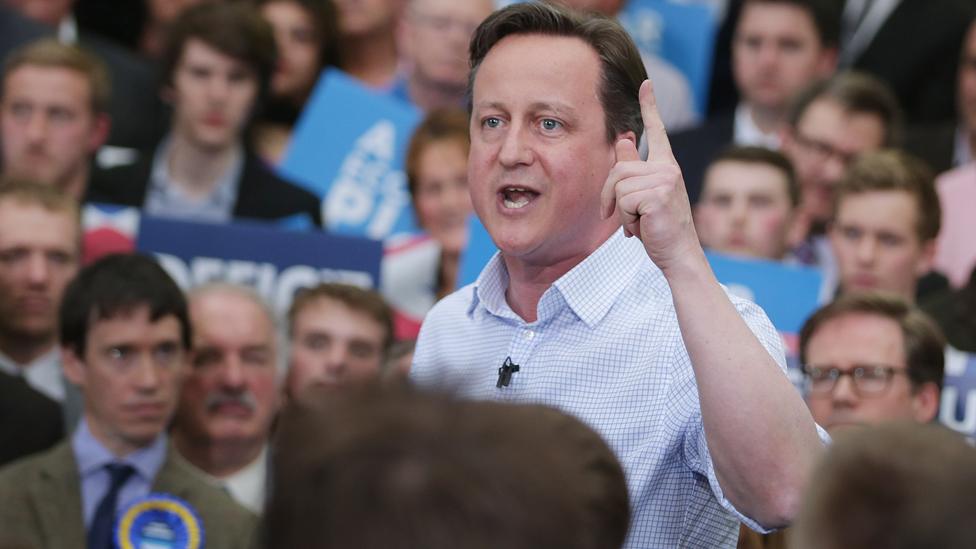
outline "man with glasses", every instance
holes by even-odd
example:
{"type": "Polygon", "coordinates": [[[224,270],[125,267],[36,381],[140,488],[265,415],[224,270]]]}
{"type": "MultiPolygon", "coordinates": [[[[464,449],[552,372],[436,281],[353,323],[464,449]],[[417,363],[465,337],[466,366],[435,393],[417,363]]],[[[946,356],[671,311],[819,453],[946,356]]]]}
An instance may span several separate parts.
{"type": "Polygon", "coordinates": [[[831,213],[834,189],[855,157],[863,153],[897,145],[901,127],[901,114],[895,97],[885,84],[869,75],[847,72],[813,85],[800,94],[791,110],[787,126],[783,133],[782,149],[793,164],[801,188],[801,204],[795,220],[800,224],[795,234],[806,235],[795,254],[802,263],[822,266],[830,260],[824,233],[831,213]]]}
{"type": "Polygon", "coordinates": [[[404,67],[395,81],[391,90],[394,96],[409,102],[426,111],[437,108],[462,107],[467,87],[469,67],[467,54],[468,44],[475,29],[494,9],[492,0],[468,0],[461,2],[454,0],[410,0],[402,17],[398,31],[398,43],[404,67]]]}
{"type": "Polygon", "coordinates": [[[860,293],[846,295],[821,308],[805,324],[800,333],[800,352],[808,382],[807,402],[814,419],[831,433],[854,425],[870,425],[891,421],[931,422],[937,415],[944,368],[944,339],[934,322],[906,300],[880,293],[860,293]]]}

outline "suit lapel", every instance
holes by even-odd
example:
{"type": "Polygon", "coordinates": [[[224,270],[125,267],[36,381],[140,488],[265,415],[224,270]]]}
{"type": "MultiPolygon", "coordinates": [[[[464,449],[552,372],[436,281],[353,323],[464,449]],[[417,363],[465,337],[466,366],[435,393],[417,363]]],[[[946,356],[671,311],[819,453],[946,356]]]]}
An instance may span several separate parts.
{"type": "Polygon", "coordinates": [[[41,529],[47,541],[46,548],[76,548],[77,540],[86,538],[81,499],[80,479],[70,443],[66,441],[54,448],[39,466],[37,482],[32,482],[30,488],[31,500],[36,505],[41,529]]]}

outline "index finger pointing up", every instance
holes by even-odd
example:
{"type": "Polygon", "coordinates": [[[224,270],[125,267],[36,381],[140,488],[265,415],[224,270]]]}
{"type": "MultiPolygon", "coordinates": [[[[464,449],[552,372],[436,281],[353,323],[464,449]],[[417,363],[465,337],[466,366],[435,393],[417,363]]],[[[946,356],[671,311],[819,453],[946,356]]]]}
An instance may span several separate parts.
{"type": "Polygon", "coordinates": [[[639,99],[643,123],[649,152],[648,159],[675,160],[673,155],[663,122],[658,111],[651,81],[648,79],[643,82],[639,90],[639,99]]]}

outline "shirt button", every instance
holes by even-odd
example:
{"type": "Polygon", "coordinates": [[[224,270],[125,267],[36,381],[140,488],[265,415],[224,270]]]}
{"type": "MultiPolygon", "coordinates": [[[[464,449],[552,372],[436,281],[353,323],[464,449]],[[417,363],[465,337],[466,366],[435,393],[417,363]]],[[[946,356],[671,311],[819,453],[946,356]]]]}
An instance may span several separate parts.
{"type": "Polygon", "coordinates": [[[535,334],[535,332],[530,330],[525,330],[524,334],[525,338],[530,340],[534,338],[535,334]]]}

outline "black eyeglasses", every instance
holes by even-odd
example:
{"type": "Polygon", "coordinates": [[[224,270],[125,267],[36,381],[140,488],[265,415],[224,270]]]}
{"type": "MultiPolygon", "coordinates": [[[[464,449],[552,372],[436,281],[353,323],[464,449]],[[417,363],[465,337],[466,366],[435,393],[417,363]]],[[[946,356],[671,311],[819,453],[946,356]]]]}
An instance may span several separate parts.
{"type": "Polygon", "coordinates": [[[832,393],[839,379],[844,376],[850,376],[855,392],[860,396],[875,396],[884,393],[889,386],[892,378],[897,374],[908,374],[907,369],[880,365],[859,365],[847,370],[829,366],[820,366],[806,365],[803,370],[809,382],[809,390],[811,395],[823,396],[832,393]]]}
{"type": "Polygon", "coordinates": [[[816,157],[819,162],[825,162],[832,157],[836,157],[844,166],[848,166],[856,160],[860,153],[850,153],[842,151],[835,147],[831,144],[805,134],[797,128],[793,133],[795,141],[816,157]]]}

